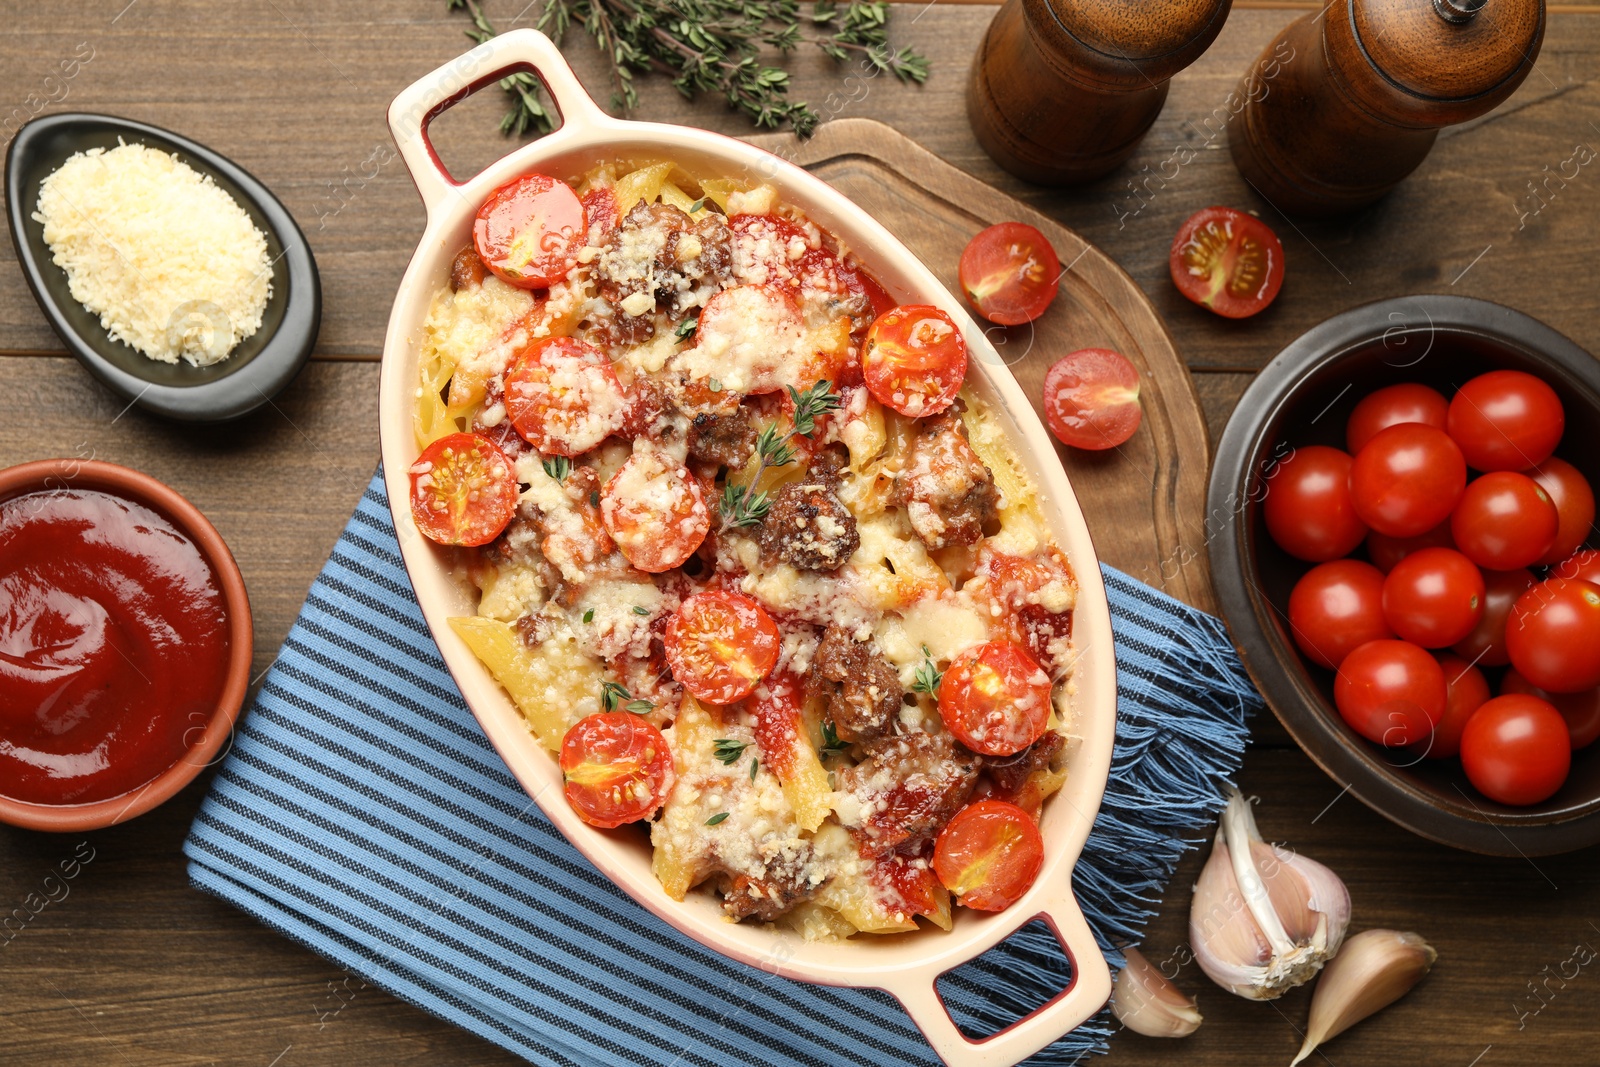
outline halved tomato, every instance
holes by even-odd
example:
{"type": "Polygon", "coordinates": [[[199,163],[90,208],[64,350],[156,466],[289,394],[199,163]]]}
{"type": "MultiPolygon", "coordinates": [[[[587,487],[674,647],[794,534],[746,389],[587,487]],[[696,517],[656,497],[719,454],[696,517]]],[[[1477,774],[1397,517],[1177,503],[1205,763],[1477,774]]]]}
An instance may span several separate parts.
{"type": "Polygon", "coordinates": [[[986,228],[973,237],[965,247],[959,261],[959,277],[964,295],[980,316],[996,324],[1014,326],[1033,321],[1041,315],[1057,295],[1061,268],[1055,251],[1046,237],[1034,227],[1020,222],[1004,222],[986,228]]]}
{"type": "Polygon", "coordinates": [[[680,565],[696,551],[710,529],[710,513],[704,501],[701,488],[689,470],[653,448],[639,446],[602,489],[600,505],[602,521],[623,555],[636,568],[651,573],[662,573],[680,565]]]}
{"type": "Polygon", "coordinates": [[[515,512],[519,487],[509,458],[491,442],[478,434],[454,433],[430,443],[410,469],[412,516],[420,532],[438,544],[473,547],[489,543],[505,529],[515,512]]]}
{"type": "Polygon", "coordinates": [[[938,692],[938,707],[945,725],[958,740],[977,753],[993,756],[1007,756],[1020,752],[1035,742],[1046,730],[1051,708],[1051,680],[1035,658],[1021,645],[1007,641],[992,641],[959,654],[944,673],[938,692]]]}
{"type": "Polygon", "coordinates": [[[565,278],[576,263],[576,255],[588,236],[584,205],[567,183],[538,173],[513,180],[490,194],[477,213],[473,231],[475,248],[486,266],[506,283],[523,288],[545,288],[565,278]]]}
{"type": "Polygon", "coordinates": [[[1046,373],[1043,389],[1043,404],[1047,423],[1053,435],[1065,445],[1088,450],[1101,450],[1121,446],[1137,431],[1142,419],[1142,409],[1139,402],[1140,382],[1137,368],[1121,354],[1107,349],[1084,349],[1069,354],[1056,361],[1046,373]]]}
{"type": "Polygon", "coordinates": [[[663,804],[674,782],[674,766],[669,746],[659,730],[642,717],[624,711],[591,715],[572,726],[563,737],[559,762],[565,780],[565,798],[584,822],[607,829],[648,818],[663,804]]]}
{"type": "Polygon", "coordinates": [[[1283,246],[1274,232],[1261,219],[1223,205],[1203,209],[1185,221],[1174,238],[1169,255],[1169,271],[1176,286],[1186,298],[1227,318],[1244,318],[1260,312],[1276,298],[1284,279],[1285,265],[1283,246]]]}
{"type": "Polygon", "coordinates": [[[942,884],[965,906],[982,911],[1002,911],[1022,897],[1036,880],[1044,858],[1043,838],[1033,820],[1017,805],[993,799],[970,804],[955,815],[936,839],[933,867],[942,884]]]}
{"type": "Polygon", "coordinates": [[[900,305],[879,316],[868,329],[862,362],[865,383],[871,394],[881,403],[908,417],[931,416],[952,405],[963,381],[968,361],[966,344],[956,324],[945,312],[931,305],[900,305]]]}
{"type": "Polygon", "coordinates": [[[504,400],[508,416],[521,436],[546,455],[576,456],[599,445],[608,436],[623,429],[631,404],[607,357],[593,346],[567,336],[536,341],[517,355],[504,374],[504,400]]]}
{"type": "Polygon", "coordinates": [[[668,625],[663,637],[667,662],[673,677],[698,699],[711,704],[726,705],[747,697],[775,666],[782,641],[775,623],[760,603],[741,594],[722,590],[698,593],[686,599],[668,625]]]}

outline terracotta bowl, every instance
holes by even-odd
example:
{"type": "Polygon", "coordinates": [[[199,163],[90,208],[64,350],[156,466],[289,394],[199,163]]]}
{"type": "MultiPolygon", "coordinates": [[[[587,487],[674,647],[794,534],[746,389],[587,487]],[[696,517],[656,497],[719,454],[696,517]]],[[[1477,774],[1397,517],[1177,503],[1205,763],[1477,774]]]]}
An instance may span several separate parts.
{"type": "Polygon", "coordinates": [[[728,957],[786,976],[818,983],[882,988],[901,1001],[938,1053],[950,1064],[999,1067],[1016,1063],[1094,1015],[1110,994],[1109,970],[1073,896],[1071,876],[1105,790],[1115,727],[1115,673],[1109,612],[1089,531],[1048,436],[1020,387],[960,303],[913,254],[868,214],[811,174],[770,152],[704,130],[610,118],[591,101],[550,40],[530,29],[501,35],[426,76],[400,94],[389,108],[390,128],[427,208],[426,228],[397,293],[383,353],[379,414],[385,475],[401,551],[424,615],[466,702],[509,768],[554,824],[613,882],[672,926],[728,957]],[[752,924],[729,924],[709,893],[671,900],[652,873],[649,844],[636,830],[602,831],[584,824],[564,801],[558,764],[538,744],[514,704],[445,620],[476,612],[476,597],[444,554],[417,532],[409,507],[408,470],[419,454],[413,428],[420,343],[431,299],[447,283],[452,257],[469,242],[476,209],[493,189],[533,171],[574,179],[600,163],[674,159],[692,173],[765,181],[861,255],[880,281],[901,301],[937,304],[961,326],[971,354],[967,382],[992,406],[1040,491],[1045,519],[1073,564],[1081,587],[1073,628],[1079,655],[1072,715],[1077,744],[1063,791],[1046,803],[1041,828],[1048,856],[1033,888],[1006,912],[985,915],[964,910],[951,933],[935,930],[822,944],[752,924]],[[1073,966],[1071,987],[1031,1015],[987,1040],[972,1042],[952,1022],[935,987],[936,977],[990,948],[1036,918],[1052,926],[1073,966]],[[428,120],[470,91],[516,70],[532,70],[542,79],[561,114],[561,129],[510,153],[467,181],[458,183],[445,171],[427,138],[428,120]]]}
{"type": "Polygon", "coordinates": [[[1358,400],[1377,387],[1404,381],[1420,381],[1446,393],[1478,374],[1497,368],[1525,370],[1552,385],[1566,408],[1566,432],[1557,453],[1600,485],[1600,362],[1562,335],[1524,314],[1483,300],[1428,294],[1373,303],[1335,316],[1294,341],[1267,366],[1242,396],[1219,444],[1210,482],[1208,506],[1211,563],[1222,609],[1249,671],[1291,736],[1331,778],[1380,814],[1426,838],[1462,849],[1496,855],[1538,855],[1570,851],[1600,842],[1600,744],[1575,753],[1569,780],[1549,801],[1526,807],[1500,806],[1471,787],[1457,759],[1423,759],[1410,751],[1376,746],[1345,726],[1332,701],[1334,673],[1301,657],[1287,628],[1287,604],[1293,585],[1311,565],[1291,558],[1267,537],[1262,516],[1263,470],[1293,447],[1320,444],[1343,448],[1346,420],[1358,400]]]}
{"type": "Polygon", "coordinates": [[[143,504],[165,516],[196,545],[216,575],[224,597],[229,625],[230,656],[223,692],[200,740],[176,763],[139,788],[113,798],[82,804],[49,805],[16,800],[0,795],[0,821],[29,829],[76,833],[119,824],[155,808],[179,792],[219,755],[231,734],[249,683],[253,641],[253,628],[248,597],[239,568],[221,536],[199,510],[172,489],[142,472],[105,462],[61,459],[32,462],[0,470],[0,501],[33,492],[68,489],[98,490],[143,504]]]}

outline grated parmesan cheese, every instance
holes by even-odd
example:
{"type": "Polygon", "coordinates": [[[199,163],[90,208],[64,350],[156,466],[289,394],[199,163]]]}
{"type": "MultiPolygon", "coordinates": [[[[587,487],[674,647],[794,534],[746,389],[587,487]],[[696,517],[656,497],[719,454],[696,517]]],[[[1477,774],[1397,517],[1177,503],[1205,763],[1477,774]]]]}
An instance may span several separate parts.
{"type": "Polygon", "coordinates": [[[120,144],[112,150],[97,148],[74,154],[43,182],[33,218],[41,223],[55,263],[66,271],[72,297],[97,316],[109,335],[155,361],[207,366],[227,358],[239,343],[258,332],[272,287],[266,237],[228,193],[176,157],[139,144],[120,144]]]}

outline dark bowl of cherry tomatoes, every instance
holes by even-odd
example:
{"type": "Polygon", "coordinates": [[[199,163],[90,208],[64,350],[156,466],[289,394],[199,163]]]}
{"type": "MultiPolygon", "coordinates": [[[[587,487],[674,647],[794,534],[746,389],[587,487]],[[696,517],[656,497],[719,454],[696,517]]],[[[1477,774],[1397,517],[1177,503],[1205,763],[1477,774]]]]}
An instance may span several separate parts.
{"type": "Polygon", "coordinates": [[[1593,485],[1600,484],[1600,361],[1527,314],[1480,300],[1427,294],[1379,302],[1336,315],[1285,347],[1244,393],[1219,443],[1208,494],[1208,543],[1219,600],[1248,670],[1291,736],[1338,784],[1399,825],[1444,844],[1488,854],[1553,854],[1600,843],[1600,568],[1593,485]]]}

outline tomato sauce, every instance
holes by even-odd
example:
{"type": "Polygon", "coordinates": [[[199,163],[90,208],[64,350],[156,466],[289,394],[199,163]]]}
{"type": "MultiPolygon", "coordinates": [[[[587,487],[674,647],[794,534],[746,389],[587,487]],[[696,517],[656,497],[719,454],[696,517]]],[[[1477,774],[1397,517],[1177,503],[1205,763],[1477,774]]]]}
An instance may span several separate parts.
{"type": "Polygon", "coordinates": [[[216,574],[195,544],[160,514],[136,502],[98,491],[66,490],[25,494],[0,503],[0,793],[17,800],[45,804],[87,803],[116,797],[144,785],[180,760],[214,713],[225,684],[231,643],[224,599],[216,574]]]}

